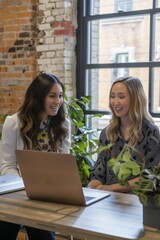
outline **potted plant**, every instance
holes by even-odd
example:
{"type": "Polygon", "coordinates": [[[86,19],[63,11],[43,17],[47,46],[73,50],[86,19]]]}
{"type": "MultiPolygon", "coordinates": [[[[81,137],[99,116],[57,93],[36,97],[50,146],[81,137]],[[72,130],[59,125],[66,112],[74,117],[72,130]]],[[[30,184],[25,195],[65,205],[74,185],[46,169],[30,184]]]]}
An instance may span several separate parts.
{"type": "MultiPolygon", "coordinates": [[[[72,136],[70,152],[72,154],[76,157],[78,167],[81,180],[83,186],[86,186],[88,183],[90,175],[90,170],[94,163],[93,156],[99,151],[97,134],[100,130],[96,128],[97,129],[94,129],[85,125],[85,121],[84,108],[88,106],[89,105],[91,100],[90,96],[86,96],[84,97],[80,97],[79,99],[73,98],[72,97],[69,101],[66,97],[65,99],[65,103],[67,111],[68,118],[71,120],[72,124],[72,136]]],[[[99,117],[103,116],[102,114],[98,114],[98,115],[95,114],[91,117],[99,117]]]]}
{"type": "MultiPolygon", "coordinates": [[[[140,162],[138,163],[132,158],[131,153],[133,151],[137,151],[126,144],[123,148],[119,155],[115,158],[114,155],[109,161],[109,167],[111,167],[114,173],[117,177],[120,184],[130,187],[128,183],[128,178],[131,176],[139,176],[139,181],[135,183],[135,186],[131,188],[131,192],[139,197],[140,202],[143,204],[143,222],[145,226],[153,227],[156,228],[160,229],[160,163],[149,169],[145,168],[144,158],[140,155],[140,162]]],[[[107,147],[110,149],[111,145],[107,147]]]]}

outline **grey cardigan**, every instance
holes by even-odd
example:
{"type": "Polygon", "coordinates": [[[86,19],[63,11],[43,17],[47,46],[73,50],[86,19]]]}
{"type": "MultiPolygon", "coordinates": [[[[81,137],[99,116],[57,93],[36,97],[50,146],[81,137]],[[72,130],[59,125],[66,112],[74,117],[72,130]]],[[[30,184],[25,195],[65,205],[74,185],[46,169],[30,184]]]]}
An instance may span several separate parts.
{"type": "MultiPolygon", "coordinates": [[[[160,162],[160,134],[158,126],[146,120],[143,121],[142,129],[142,133],[136,146],[135,147],[145,158],[145,164],[146,168],[149,168],[156,164],[160,162]]],[[[111,156],[109,152],[110,151],[104,151],[99,154],[97,161],[94,166],[91,172],[91,180],[94,179],[101,181],[104,184],[113,184],[118,182],[118,181],[113,172],[111,168],[108,167],[107,163],[111,156]]],[[[113,146],[112,150],[112,154],[116,157],[120,152],[123,148],[123,147],[126,142],[120,137],[119,137],[117,141],[113,146]]],[[[99,141],[101,146],[106,146],[109,142],[106,137],[106,128],[104,128],[101,133],[99,141]]],[[[134,161],[139,161],[140,157],[137,153],[133,153],[135,154],[131,156],[136,160],[134,161]]]]}

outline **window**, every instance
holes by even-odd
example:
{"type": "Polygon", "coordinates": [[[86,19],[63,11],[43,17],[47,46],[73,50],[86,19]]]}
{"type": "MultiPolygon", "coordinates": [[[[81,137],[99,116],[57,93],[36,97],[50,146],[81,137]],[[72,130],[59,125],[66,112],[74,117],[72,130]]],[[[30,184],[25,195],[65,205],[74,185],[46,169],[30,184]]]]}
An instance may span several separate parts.
{"type": "MultiPolygon", "coordinates": [[[[134,56],[134,47],[127,47],[123,45],[124,46],[118,47],[120,48],[115,48],[111,49],[111,62],[113,62],[117,64],[120,63],[127,63],[131,61],[133,62],[135,61],[134,56]]],[[[113,80],[119,78],[117,77],[125,76],[129,75],[129,69],[125,67],[126,68],[122,67],[124,68],[115,68],[113,72],[113,80]]]]}
{"type": "MultiPolygon", "coordinates": [[[[78,2],[78,20],[77,43],[77,96],[91,95],[92,101],[91,105],[86,111],[86,116],[88,117],[94,113],[105,113],[106,118],[110,114],[110,110],[108,104],[110,86],[113,80],[120,76],[130,75],[139,77],[144,87],[148,100],[148,109],[152,116],[156,118],[160,118],[160,44],[160,1],[154,0],[143,0],[139,1],[135,0],[130,1],[102,0],[83,0],[78,2]],[[117,10],[121,7],[121,11],[117,10]]],[[[106,126],[106,119],[102,119],[101,122],[98,122],[99,126],[103,126],[103,120],[104,120],[106,126]]]]}
{"type": "MultiPolygon", "coordinates": [[[[128,68],[124,68],[116,69],[115,67],[114,71],[113,78],[116,79],[122,76],[128,76],[129,70],[128,72],[128,68]]],[[[123,63],[128,62],[128,53],[117,53],[115,58],[115,62],[118,63],[123,63]]]]}
{"type": "Polygon", "coordinates": [[[115,2],[116,12],[120,12],[131,11],[132,9],[132,0],[116,0],[115,2]]]}

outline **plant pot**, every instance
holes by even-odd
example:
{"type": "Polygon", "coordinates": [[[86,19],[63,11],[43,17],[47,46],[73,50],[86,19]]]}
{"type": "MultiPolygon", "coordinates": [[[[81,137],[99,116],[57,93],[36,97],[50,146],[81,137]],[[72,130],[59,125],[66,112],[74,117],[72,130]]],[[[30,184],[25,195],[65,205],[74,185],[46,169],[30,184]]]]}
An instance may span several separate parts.
{"type": "Polygon", "coordinates": [[[147,206],[143,206],[143,224],[148,227],[160,229],[160,208],[159,208],[154,204],[153,199],[149,199],[147,206]]]}

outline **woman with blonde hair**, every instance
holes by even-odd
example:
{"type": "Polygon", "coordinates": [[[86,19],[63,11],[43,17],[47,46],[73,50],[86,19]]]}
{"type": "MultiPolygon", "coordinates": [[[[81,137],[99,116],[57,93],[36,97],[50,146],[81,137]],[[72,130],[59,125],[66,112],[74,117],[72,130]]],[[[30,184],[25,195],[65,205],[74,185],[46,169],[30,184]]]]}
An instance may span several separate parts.
{"type": "MultiPolygon", "coordinates": [[[[108,161],[112,156],[116,157],[121,151],[126,143],[137,150],[133,152],[133,159],[138,162],[140,155],[144,157],[145,161],[145,167],[149,168],[158,163],[159,162],[160,146],[160,133],[158,127],[154,123],[152,118],[147,109],[147,101],[143,86],[141,82],[138,78],[134,77],[122,77],[113,82],[111,87],[109,97],[109,106],[111,110],[112,114],[111,119],[109,125],[102,130],[99,141],[101,146],[105,146],[112,142],[114,144],[110,150],[104,151],[99,154],[98,159],[93,168],[91,174],[91,180],[88,187],[104,190],[122,192],[126,192],[131,189],[119,184],[117,179],[112,170],[108,165],[108,161]]],[[[137,176],[129,179],[129,183],[132,188],[133,184],[140,178],[137,176]]]]}

